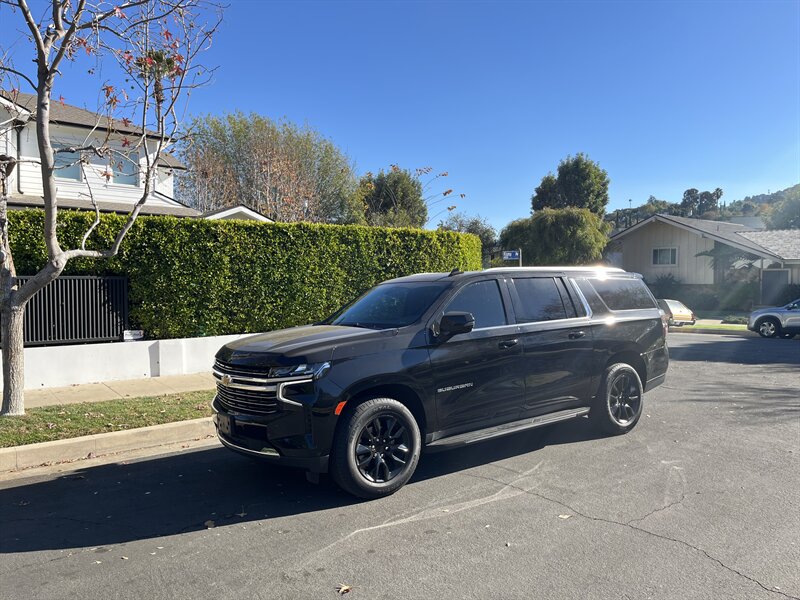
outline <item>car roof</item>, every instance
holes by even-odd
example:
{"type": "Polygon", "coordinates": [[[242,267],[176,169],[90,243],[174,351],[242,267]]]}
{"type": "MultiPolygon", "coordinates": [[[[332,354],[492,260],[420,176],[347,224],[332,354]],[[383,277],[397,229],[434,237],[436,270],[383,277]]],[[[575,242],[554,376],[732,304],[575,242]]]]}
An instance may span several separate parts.
{"type": "Polygon", "coordinates": [[[488,274],[507,275],[534,274],[579,274],[594,275],[607,274],[637,276],[636,274],[627,272],[620,268],[599,266],[580,266],[576,267],[564,266],[556,267],[507,267],[493,268],[477,271],[442,273],[421,273],[389,280],[383,283],[406,283],[439,281],[451,279],[455,281],[467,278],[473,278],[488,274]]]}

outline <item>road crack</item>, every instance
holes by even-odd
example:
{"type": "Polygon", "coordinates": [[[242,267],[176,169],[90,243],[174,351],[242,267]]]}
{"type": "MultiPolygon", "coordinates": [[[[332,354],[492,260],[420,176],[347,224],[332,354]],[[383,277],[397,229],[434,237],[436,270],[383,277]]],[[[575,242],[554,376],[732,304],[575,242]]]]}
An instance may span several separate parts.
{"type": "MultiPolygon", "coordinates": [[[[641,520],[646,517],[629,522],[625,522],[593,516],[582,512],[562,501],[547,496],[533,490],[520,487],[513,482],[508,483],[489,477],[473,474],[464,474],[470,477],[491,481],[506,488],[511,487],[529,495],[533,496],[562,507],[583,518],[589,520],[628,528],[655,538],[679,544],[697,552],[716,564],[739,577],[757,585],[765,591],[795,600],[800,600],[800,598],[766,586],[758,580],[728,565],[705,550],[686,541],[657,533],[632,524],[633,522],[641,520]]],[[[654,510],[653,513],[666,509],[669,506],[654,510]]],[[[675,501],[674,505],[681,501],[675,501]]]]}

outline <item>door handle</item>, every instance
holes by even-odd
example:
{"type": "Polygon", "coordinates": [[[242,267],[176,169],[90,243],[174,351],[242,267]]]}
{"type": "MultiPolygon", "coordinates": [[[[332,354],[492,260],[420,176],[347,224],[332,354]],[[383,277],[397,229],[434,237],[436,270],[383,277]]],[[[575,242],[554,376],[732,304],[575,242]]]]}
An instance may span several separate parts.
{"type": "Polygon", "coordinates": [[[579,331],[575,332],[570,332],[568,335],[569,339],[579,339],[585,336],[585,332],[583,331],[579,331]]]}
{"type": "Polygon", "coordinates": [[[514,346],[518,343],[518,339],[512,339],[510,340],[506,340],[499,343],[499,348],[504,349],[510,348],[514,346]]]}

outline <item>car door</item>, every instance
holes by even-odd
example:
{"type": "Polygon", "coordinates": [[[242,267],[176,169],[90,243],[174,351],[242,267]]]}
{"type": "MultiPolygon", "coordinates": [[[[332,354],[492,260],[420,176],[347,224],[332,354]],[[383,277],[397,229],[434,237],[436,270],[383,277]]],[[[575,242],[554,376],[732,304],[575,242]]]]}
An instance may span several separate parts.
{"type": "Polygon", "coordinates": [[[521,345],[507,306],[510,301],[504,283],[493,278],[469,283],[458,289],[437,314],[432,325],[446,312],[461,311],[473,313],[475,324],[471,332],[454,336],[446,340],[435,340],[429,351],[433,377],[439,429],[448,434],[470,430],[517,419],[524,399],[524,380],[520,371],[521,345]]]}
{"type": "Polygon", "coordinates": [[[793,331],[791,332],[800,331],[800,298],[798,300],[787,305],[784,314],[784,328],[793,331]]]}
{"type": "Polygon", "coordinates": [[[586,405],[591,395],[593,350],[592,332],[585,308],[569,292],[561,277],[546,276],[512,277],[510,290],[522,345],[522,367],[525,379],[525,400],[522,412],[523,417],[533,416],[586,405]]]}

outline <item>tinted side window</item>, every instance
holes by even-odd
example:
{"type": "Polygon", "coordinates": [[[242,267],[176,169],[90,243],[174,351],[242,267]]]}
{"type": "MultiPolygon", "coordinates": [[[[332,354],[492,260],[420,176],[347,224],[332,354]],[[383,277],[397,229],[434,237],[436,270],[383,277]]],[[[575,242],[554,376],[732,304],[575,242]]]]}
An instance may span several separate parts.
{"type": "Polygon", "coordinates": [[[643,281],[639,279],[610,279],[590,279],[591,283],[605,303],[612,310],[643,309],[653,308],[656,306],[643,281]]]}
{"type": "Polygon", "coordinates": [[[497,281],[490,280],[469,284],[461,289],[456,296],[448,305],[444,312],[462,311],[472,313],[475,319],[474,329],[498,326],[507,324],[503,302],[497,281]]]}
{"type": "Polygon", "coordinates": [[[607,313],[608,309],[590,283],[585,279],[576,279],[575,282],[582,294],[585,298],[591,310],[594,315],[607,313]]]}
{"type": "Polygon", "coordinates": [[[563,319],[567,316],[561,295],[553,278],[515,278],[513,281],[522,305],[517,309],[517,318],[519,322],[530,322],[563,319]]]}

